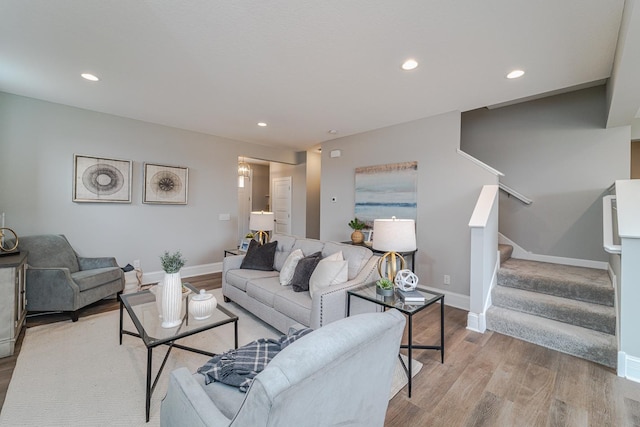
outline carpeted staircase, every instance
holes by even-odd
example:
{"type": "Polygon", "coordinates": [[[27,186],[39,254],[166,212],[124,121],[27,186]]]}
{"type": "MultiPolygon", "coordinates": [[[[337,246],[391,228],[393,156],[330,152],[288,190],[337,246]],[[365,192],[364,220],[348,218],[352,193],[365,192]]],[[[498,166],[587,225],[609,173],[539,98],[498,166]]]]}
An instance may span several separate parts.
{"type": "Polygon", "coordinates": [[[512,249],[500,244],[501,260],[497,284],[492,292],[492,306],[486,313],[488,329],[615,368],[617,357],[617,347],[615,335],[616,325],[613,287],[607,271],[595,269],[537,262],[510,258],[512,249]]]}

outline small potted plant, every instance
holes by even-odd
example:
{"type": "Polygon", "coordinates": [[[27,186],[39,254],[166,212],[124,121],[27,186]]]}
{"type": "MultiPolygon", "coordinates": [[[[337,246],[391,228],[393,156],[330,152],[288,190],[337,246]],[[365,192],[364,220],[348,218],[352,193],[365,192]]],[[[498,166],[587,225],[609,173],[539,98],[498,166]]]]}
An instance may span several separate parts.
{"type": "Polygon", "coordinates": [[[348,226],[354,230],[351,235],[351,239],[354,244],[361,244],[364,240],[364,236],[361,230],[366,227],[366,223],[360,220],[356,217],[348,223],[348,226]]]}
{"type": "Polygon", "coordinates": [[[377,294],[384,296],[392,296],[394,293],[394,287],[393,283],[390,279],[386,278],[380,278],[376,283],[376,290],[377,294]]]}

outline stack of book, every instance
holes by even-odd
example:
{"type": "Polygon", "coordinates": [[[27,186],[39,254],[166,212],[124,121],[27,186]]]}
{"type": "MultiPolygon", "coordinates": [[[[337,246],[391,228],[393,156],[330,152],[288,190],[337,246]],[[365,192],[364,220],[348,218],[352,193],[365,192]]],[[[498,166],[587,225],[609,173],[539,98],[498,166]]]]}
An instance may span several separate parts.
{"type": "Polygon", "coordinates": [[[397,294],[404,303],[425,303],[425,298],[422,294],[415,290],[409,291],[404,291],[400,289],[396,289],[397,294]]]}

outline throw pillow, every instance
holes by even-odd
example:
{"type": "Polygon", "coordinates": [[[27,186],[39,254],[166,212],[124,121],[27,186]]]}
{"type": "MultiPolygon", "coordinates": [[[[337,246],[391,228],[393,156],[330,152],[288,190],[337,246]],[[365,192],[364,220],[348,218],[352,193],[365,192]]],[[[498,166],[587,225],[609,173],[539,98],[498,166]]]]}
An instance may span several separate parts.
{"type": "Polygon", "coordinates": [[[242,269],[249,269],[267,271],[272,271],[277,243],[276,241],[261,245],[255,240],[251,240],[249,247],[240,267],[242,269]]]}
{"type": "Polygon", "coordinates": [[[297,265],[300,259],[304,258],[304,255],[301,249],[296,249],[289,254],[284,263],[279,275],[280,283],[282,286],[289,285],[292,279],[297,265]]]}
{"type": "Polygon", "coordinates": [[[337,253],[329,256],[321,260],[312,274],[309,281],[309,291],[312,298],[314,294],[329,286],[344,283],[348,280],[348,261],[343,260],[342,252],[337,252],[337,253]]]}
{"type": "Polygon", "coordinates": [[[320,251],[300,259],[295,269],[293,277],[290,283],[292,285],[295,292],[303,292],[309,290],[309,279],[321,258],[321,253],[320,251]]]}

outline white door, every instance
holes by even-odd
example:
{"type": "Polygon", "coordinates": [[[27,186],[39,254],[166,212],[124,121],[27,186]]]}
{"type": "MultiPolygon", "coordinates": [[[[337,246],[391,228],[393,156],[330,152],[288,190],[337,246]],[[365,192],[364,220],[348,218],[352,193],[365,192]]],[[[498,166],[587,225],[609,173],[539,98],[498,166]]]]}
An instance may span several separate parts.
{"type": "Polygon", "coordinates": [[[273,184],[273,195],[272,199],[273,209],[275,216],[275,233],[282,234],[291,234],[291,177],[284,177],[280,178],[274,178],[272,182],[273,184]]]}

